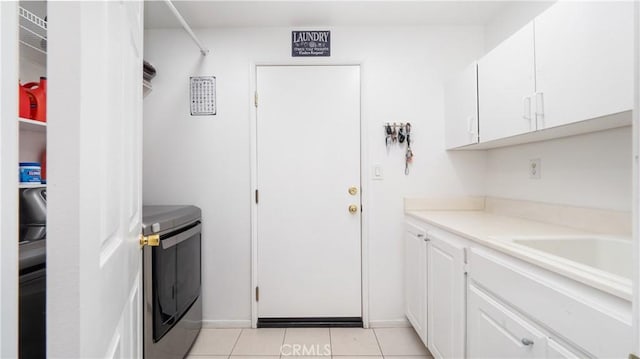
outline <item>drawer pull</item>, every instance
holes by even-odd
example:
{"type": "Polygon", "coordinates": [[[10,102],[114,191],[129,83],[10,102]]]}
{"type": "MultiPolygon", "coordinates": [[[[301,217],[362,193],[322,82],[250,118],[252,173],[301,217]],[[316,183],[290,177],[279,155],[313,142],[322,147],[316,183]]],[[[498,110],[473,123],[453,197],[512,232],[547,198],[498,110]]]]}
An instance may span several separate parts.
{"type": "Polygon", "coordinates": [[[535,343],[531,340],[527,338],[523,338],[522,340],[521,338],[521,343],[526,346],[530,346],[534,344],[535,343]]]}

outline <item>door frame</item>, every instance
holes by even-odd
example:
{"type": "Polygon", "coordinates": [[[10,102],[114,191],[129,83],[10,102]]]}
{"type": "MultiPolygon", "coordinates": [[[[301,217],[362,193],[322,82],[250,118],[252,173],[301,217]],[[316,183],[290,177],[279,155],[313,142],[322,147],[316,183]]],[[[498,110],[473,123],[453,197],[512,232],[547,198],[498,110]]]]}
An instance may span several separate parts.
{"type": "Polygon", "coordinates": [[[257,88],[257,68],[264,66],[281,66],[285,67],[298,66],[358,66],[360,70],[360,173],[361,203],[362,207],[361,216],[361,301],[363,328],[369,328],[369,264],[368,251],[369,245],[368,241],[369,235],[369,193],[368,176],[369,160],[366,155],[368,146],[367,136],[368,130],[367,122],[363,120],[362,109],[362,100],[364,92],[362,84],[362,76],[364,72],[364,62],[345,62],[317,61],[303,62],[290,60],[277,62],[252,62],[249,69],[250,73],[249,104],[250,108],[250,159],[251,165],[250,176],[251,228],[251,285],[249,294],[251,299],[251,328],[257,328],[258,314],[258,303],[255,296],[255,289],[258,284],[258,252],[257,247],[258,243],[257,228],[257,205],[255,201],[255,192],[257,186],[257,108],[254,101],[257,88]]]}
{"type": "Polygon", "coordinates": [[[17,86],[19,74],[18,9],[18,2],[0,2],[0,77],[2,81],[0,85],[0,204],[0,237],[2,241],[0,245],[0,263],[2,270],[0,274],[0,357],[18,357],[18,312],[19,298],[18,294],[19,283],[18,260],[19,262],[18,235],[18,179],[16,170],[18,166],[18,95],[17,86]]]}

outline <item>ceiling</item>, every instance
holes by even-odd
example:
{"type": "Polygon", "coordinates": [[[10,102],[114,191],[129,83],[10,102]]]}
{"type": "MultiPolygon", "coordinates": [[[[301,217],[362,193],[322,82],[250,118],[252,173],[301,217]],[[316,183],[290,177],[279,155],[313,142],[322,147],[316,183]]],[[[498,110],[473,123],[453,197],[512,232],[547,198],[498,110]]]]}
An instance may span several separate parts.
{"type": "MultiPolygon", "coordinates": [[[[337,1],[302,0],[296,1],[251,1],[238,0],[234,1],[173,1],[175,6],[192,28],[220,27],[285,26],[382,26],[417,25],[484,25],[509,4],[507,1],[354,1],[347,0],[337,1]]],[[[182,27],[163,1],[145,1],[145,28],[177,28],[182,27]]]]}

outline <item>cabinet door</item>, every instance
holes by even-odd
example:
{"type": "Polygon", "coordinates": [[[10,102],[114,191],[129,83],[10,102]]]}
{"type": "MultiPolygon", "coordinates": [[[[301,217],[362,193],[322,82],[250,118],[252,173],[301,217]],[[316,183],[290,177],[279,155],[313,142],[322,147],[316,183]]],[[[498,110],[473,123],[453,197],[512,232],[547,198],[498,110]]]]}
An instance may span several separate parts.
{"type": "Polygon", "coordinates": [[[427,315],[426,309],[427,303],[427,270],[426,266],[427,256],[426,232],[422,229],[411,224],[407,224],[405,234],[405,272],[404,276],[405,302],[405,314],[413,327],[426,345],[427,331],[426,323],[427,315]]]}
{"type": "Polygon", "coordinates": [[[428,347],[435,358],[464,358],[464,322],[465,300],[464,247],[458,245],[447,239],[429,234],[428,275],[428,347]]]}
{"type": "Polygon", "coordinates": [[[446,148],[449,149],[477,143],[478,141],[478,118],[477,85],[477,65],[475,62],[462,72],[458,74],[445,84],[444,94],[445,98],[445,132],[446,148]]]}
{"type": "Polygon", "coordinates": [[[535,48],[537,97],[539,101],[538,110],[543,113],[538,116],[538,128],[547,128],[633,109],[633,2],[581,2],[558,2],[535,19],[535,48]]]}
{"type": "Polygon", "coordinates": [[[471,283],[467,291],[468,299],[467,318],[468,354],[469,358],[541,358],[546,356],[546,337],[529,323],[495,300],[471,283]]]}
{"type": "Polygon", "coordinates": [[[480,142],[503,138],[528,132],[536,129],[531,115],[533,96],[535,91],[534,72],[534,52],[533,23],[529,23],[482,58],[478,63],[479,126],[480,127],[479,136],[480,142]]]}

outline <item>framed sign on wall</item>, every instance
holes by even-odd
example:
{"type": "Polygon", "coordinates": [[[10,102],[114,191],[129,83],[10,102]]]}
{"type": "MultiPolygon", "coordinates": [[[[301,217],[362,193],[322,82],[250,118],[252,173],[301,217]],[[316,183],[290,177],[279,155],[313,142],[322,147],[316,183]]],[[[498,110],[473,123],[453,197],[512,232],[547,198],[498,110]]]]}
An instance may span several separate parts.
{"type": "Polygon", "coordinates": [[[330,31],[292,31],[292,40],[291,45],[292,53],[292,57],[329,57],[331,51],[330,47],[331,37],[330,31]]]}
{"type": "Polygon", "coordinates": [[[217,110],[216,97],[216,76],[197,76],[195,77],[190,77],[190,112],[192,116],[203,116],[216,115],[217,110]]]}

